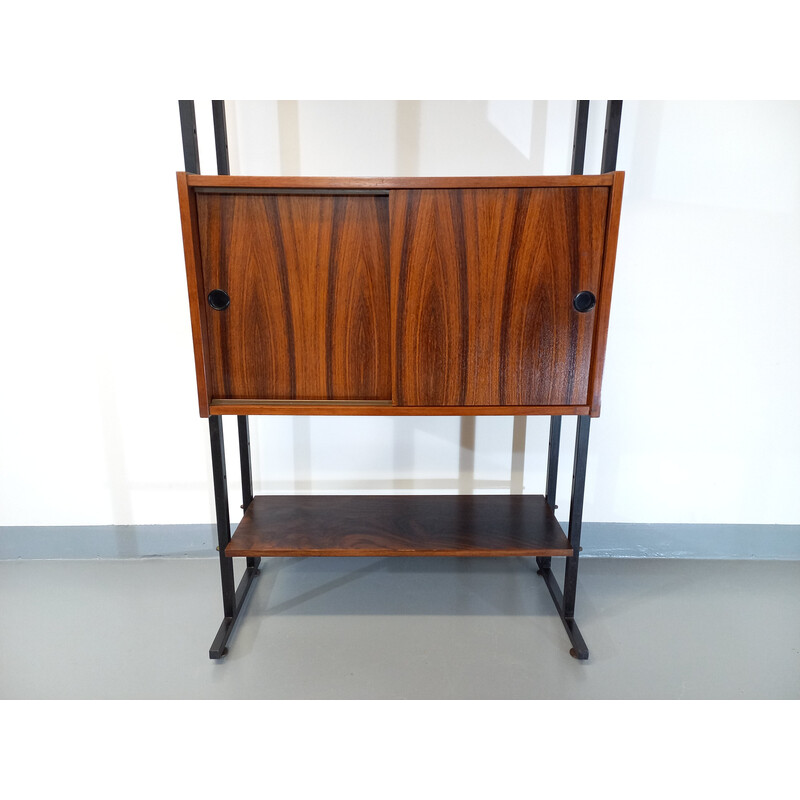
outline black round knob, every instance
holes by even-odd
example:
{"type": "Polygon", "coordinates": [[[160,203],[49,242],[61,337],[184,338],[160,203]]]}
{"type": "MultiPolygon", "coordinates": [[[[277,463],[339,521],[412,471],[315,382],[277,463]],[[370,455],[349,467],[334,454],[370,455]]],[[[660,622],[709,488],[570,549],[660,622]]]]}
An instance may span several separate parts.
{"type": "Polygon", "coordinates": [[[225,310],[230,304],[230,297],[225,291],[218,289],[213,289],[208,295],[208,301],[211,307],[216,310],[225,310]]]}
{"type": "Polygon", "coordinates": [[[573,307],[580,313],[585,313],[591,310],[596,304],[596,297],[591,291],[581,291],[573,298],[573,307]]]}

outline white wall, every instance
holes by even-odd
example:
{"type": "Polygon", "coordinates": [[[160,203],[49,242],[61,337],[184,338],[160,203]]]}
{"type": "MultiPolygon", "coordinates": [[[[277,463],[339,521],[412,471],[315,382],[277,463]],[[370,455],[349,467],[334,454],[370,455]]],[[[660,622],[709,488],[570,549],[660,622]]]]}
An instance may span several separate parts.
{"type": "MultiPolygon", "coordinates": [[[[800,315],[795,302],[800,290],[800,103],[794,102],[624,102],[618,166],[627,172],[601,414],[592,426],[585,517],[589,521],[800,523],[800,427],[795,407],[800,391],[800,315]]],[[[164,101],[147,110],[109,104],[94,135],[67,129],[52,159],[89,166],[58,177],[53,196],[46,176],[26,181],[26,162],[10,167],[14,198],[2,244],[4,284],[14,295],[0,313],[3,359],[0,525],[132,524],[206,522],[213,518],[206,423],[198,417],[174,171],[182,169],[177,103],[164,101]]],[[[573,102],[288,102],[230,102],[228,110],[232,171],[244,174],[360,175],[561,174],[569,172],[573,102]]],[[[524,421],[510,418],[263,418],[251,420],[258,491],[542,491],[547,419],[527,420],[527,448],[522,446],[524,421]]],[[[215,172],[209,102],[198,100],[202,170],[215,172]]],[[[593,102],[586,172],[598,169],[605,104],[593,102]]],[[[566,421],[559,512],[567,511],[573,423],[566,421]]],[[[35,126],[21,132],[29,146],[53,147],[45,132],[35,126]]],[[[235,456],[234,424],[226,420],[230,457],[235,456]]],[[[235,463],[231,457],[231,491],[236,492],[235,463]]]]}

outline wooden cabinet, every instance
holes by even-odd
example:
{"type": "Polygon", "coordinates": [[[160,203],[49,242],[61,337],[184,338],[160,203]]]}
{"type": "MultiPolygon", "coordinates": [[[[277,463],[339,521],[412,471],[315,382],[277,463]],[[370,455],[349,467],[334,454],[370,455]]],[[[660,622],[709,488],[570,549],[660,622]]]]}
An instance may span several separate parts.
{"type": "Polygon", "coordinates": [[[536,178],[400,179],[252,178],[178,174],[201,414],[324,413],[460,413],[599,414],[600,388],[623,176],[620,172],[602,175],[536,178]],[[580,295],[594,299],[590,308],[577,310],[575,300],[580,295]]]}
{"type": "Polygon", "coordinates": [[[598,415],[623,182],[621,171],[595,176],[466,178],[272,178],[178,175],[200,413],[210,421],[225,617],[210,654],[219,658],[261,556],[535,556],[579,659],[589,655],[573,619],[589,417],[598,415]],[[247,416],[262,414],[362,414],[409,415],[546,414],[552,417],[545,495],[442,497],[252,497],[247,416]],[[579,417],[569,529],[565,534],[554,515],[560,424],[563,414],[579,417]],[[233,538],[230,534],[221,415],[238,415],[245,514],[233,538]],[[567,557],[563,597],[550,570],[550,557],[567,557]],[[243,590],[233,591],[233,557],[248,558],[243,590]]]}

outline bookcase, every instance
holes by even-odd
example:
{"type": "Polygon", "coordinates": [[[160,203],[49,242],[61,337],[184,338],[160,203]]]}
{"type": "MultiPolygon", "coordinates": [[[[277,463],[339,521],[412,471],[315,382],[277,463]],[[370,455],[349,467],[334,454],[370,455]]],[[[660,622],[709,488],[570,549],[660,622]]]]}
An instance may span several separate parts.
{"type": "Polygon", "coordinates": [[[209,655],[221,658],[262,558],[295,556],[478,557],[534,557],[578,659],[588,658],[588,650],[574,619],[589,422],[599,411],[624,173],[611,170],[598,175],[434,178],[342,178],[177,175],[200,415],[209,419],[225,616],[209,655]],[[249,416],[266,415],[550,415],[547,485],[542,495],[457,495],[253,496],[249,447],[249,416]],[[577,429],[569,524],[566,533],[554,515],[561,419],[574,415],[577,429]],[[231,537],[222,424],[223,415],[237,416],[244,516],[231,537]],[[565,558],[563,592],[553,574],[551,558],[565,558]],[[239,588],[234,585],[233,558],[247,559],[239,588]]]}

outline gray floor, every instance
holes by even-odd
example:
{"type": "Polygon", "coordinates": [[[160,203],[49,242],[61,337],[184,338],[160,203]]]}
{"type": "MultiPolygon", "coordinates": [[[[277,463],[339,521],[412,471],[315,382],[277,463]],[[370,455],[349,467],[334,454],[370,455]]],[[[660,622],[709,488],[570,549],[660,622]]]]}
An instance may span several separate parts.
{"type": "Polygon", "coordinates": [[[206,653],[222,616],[216,559],[178,559],[0,562],[0,698],[45,699],[67,698],[446,699],[800,699],[800,562],[667,559],[584,559],[581,564],[577,618],[592,655],[582,663],[568,656],[568,641],[532,559],[310,559],[266,560],[224,661],[211,662],[206,653]]]}

